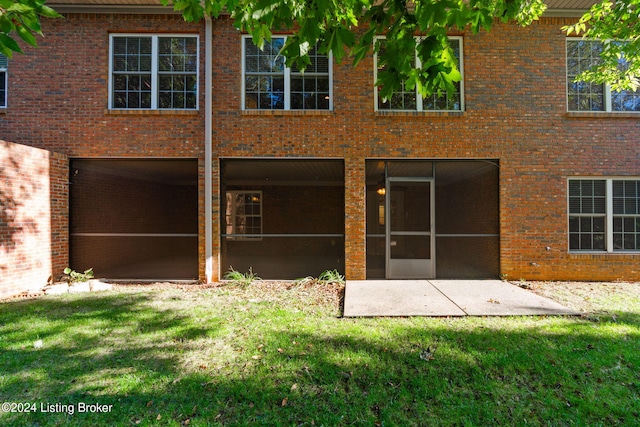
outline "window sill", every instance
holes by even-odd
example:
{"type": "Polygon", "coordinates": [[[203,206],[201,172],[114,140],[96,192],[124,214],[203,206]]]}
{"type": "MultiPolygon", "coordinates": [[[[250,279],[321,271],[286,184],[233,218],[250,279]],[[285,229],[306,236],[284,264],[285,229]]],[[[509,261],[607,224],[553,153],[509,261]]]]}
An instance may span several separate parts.
{"type": "Polygon", "coordinates": [[[199,110],[162,110],[140,109],[105,109],[105,115],[131,115],[162,116],[190,116],[199,114],[199,110]]]}
{"type": "Polygon", "coordinates": [[[571,111],[566,113],[566,117],[571,118],[596,118],[600,119],[607,118],[640,118],[640,112],[579,112],[571,111]]]}
{"type": "Polygon", "coordinates": [[[334,115],[334,110],[242,110],[242,116],[269,116],[273,117],[290,116],[330,116],[334,115]]]}
{"type": "Polygon", "coordinates": [[[404,117],[463,117],[465,112],[463,111],[389,111],[379,110],[374,112],[377,117],[393,116],[404,117]]]}
{"type": "Polygon", "coordinates": [[[7,108],[5,107],[0,107],[0,114],[6,114],[7,112],[7,108]]]}
{"type": "Polygon", "coordinates": [[[610,252],[604,251],[569,251],[569,255],[574,256],[606,256],[617,255],[636,256],[640,255],[640,251],[636,251],[628,250],[624,251],[620,250],[610,252]]]}

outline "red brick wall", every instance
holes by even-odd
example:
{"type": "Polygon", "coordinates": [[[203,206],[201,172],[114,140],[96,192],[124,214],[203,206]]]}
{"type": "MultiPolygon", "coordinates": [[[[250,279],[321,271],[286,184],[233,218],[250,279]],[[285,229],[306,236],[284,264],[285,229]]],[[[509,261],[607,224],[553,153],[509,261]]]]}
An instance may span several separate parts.
{"type": "Polygon", "coordinates": [[[68,262],[67,254],[68,250],[67,238],[68,218],[67,212],[68,188],[67,181],[68,169],[66,156],[61,154],[0,140],[0,298],[17,294],[24,291],[40,289],[46,285],[50,276],[57,279],[68,262]]]}
{"type": "Polygon", "coordinates": [[[566,113],[565,34],[559,29],[570,20],[547,17],[527,28],[498,23],[490,33],[464,34],[465,112],[452,114],[383,114],[374,112],[372,58],[364,60],[355,71],[348,62],[334,65],[334,111],[330,113],[260,112],[241,112],[241,35],[226,22],[215,23],[214,82],[214,139],[219,157],[282,156],[336,157],[345,159],[346,177],[346,272],[349,279],[365,278],[364,162],[366,158],[498,159],[500,163],[500,271],[511,278],[542,279],[640,279],[640,255],[575,255],[567,252],[566,178],[577,175],[640,175],[640,117],[605,115],[578,117],[566,113]]]}
{"type": "MultiPolygon", "coordinates": [[[[204,86],[204,24],[186,24],[181,16],[101,14],[67,14],[64,19],[43,21],[43,32],[47,35],[38,41],[38,48],[25,47],[25,55],[15,55],[9,65],[9,93],[8,108],[0,114],[0,139],[10,140],[23,144],[64,153],[71,158],[106,158],[111,157],[134,158],[199,158],[199,172],[204,173],[204,90],[200,94],[200,110],[193,112],[139,112],[117,113],[108,111],[108,85],[109,33],[178,33],[199,34],[201,47],[200,82],[204,86]]],[[[204,179],[199,182],[199,200],[200,275],[204,279],[204,179]]],[[[63,254],[69,253],[65,246],[63,254]]]]}
{"type": "MultiPolygon", "coordinates": [[[[500,271],[512,278],[539,279],[640,279],[640,255],[568,255],[566,199],[566,179],[571,176],[640,175],[640,117],[602,115],[577,117],[566,113],[565,36],[559,28],[570,21],[549,17],[526,28],[498,23],[490,33],[464,34],[465,113],[456,114],[375,114],[373,106],[373,63],[370,57],[353,70],[349,61],[334,65],[334,112],[290,113],[241,112],[241,34],[232,28],[229,18],[214,22],[214,132],[214,237],[219,235],[219,157],[296,156],[345,159],[345,225],[346,275],[351,279],[365,278],[365,180],[364,163],[366,158],[497,159],[500,164],[500,271]]],[[[185,24],[180,17],[105,15],[69,15],[63,20],[46,21],[40,47],[10,62],[9,109],[0,116],[0,138],[58,151],[73,157],[117,156],[128,157],[199,157],[199,170],[203,172],[203,92],[198,114],[111,114],[107,113],[108,61],[108,32],[198,32],[204,45],[203,24],[185,24]]],[[[200,235],[204,235],[203,181],[200,185],[200,235]]],[[[214,239],[214,269],[218,268],[219,239],[214,239]]],[[[201,277],[204,269],[204,240],[200,238],[201,277]]]]}

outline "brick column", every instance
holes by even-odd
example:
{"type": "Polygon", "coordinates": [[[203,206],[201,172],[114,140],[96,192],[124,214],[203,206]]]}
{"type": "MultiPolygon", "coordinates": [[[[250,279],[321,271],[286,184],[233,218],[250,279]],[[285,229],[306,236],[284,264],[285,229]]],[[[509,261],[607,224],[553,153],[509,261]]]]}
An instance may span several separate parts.
{"type": "Polygon", "coordinates": [[[54,152],[49,152],[49,176],[50,208],[51,216],[50,220],[51,234],[51,268],[53,279],[56,280],[62,275],[64,268],[69,266],[69,159],[65,154],[54,152]]]}
{"type": "Polygon", "coordinates": [[[365,162],[363,158],[347,158],[345,161],[345,270],[346,278],[350,280],[364,280],[366,277],[366,187],[365,162]]]}

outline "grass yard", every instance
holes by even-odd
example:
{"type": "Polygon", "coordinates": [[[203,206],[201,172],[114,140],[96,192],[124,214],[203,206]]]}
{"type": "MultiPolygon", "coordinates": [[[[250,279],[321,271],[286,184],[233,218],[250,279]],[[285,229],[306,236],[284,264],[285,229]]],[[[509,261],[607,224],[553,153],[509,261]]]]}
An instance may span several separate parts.
{"type": "Polygon", "coordinates": [[[443,318],[392,318],[352,319],[340,318],[338,291],[327,286],[316,288],[264,282],[244,287],[117,286],[114,291],[11,300],[0,303],[0,402],[15,402],[0,411],[0,426],[424,426],[476,426],[499,425],[589,426],[640,425],[640,284],[534,284],[535,291],[587,313],[583,317],[443,318]]]}

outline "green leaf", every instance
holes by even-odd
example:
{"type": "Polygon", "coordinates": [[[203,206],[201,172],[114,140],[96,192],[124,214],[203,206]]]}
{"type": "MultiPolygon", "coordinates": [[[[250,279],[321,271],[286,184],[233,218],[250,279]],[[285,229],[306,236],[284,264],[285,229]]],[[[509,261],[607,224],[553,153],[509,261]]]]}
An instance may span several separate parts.
{"type": "Polygon", "coordinates": [[[10,37],[4,34],[0,34],[0,47],[3,47],[3,53],[11,58],[12,54],[12,51],[22,53],[22,51],[20,47],[16,41],[10,37]]]}
{"type": "Polygon", "coordinates": [[[62,15],[61,15],[56,11],[50,7],[45,5],[43,5],[38,11],[39,14],[45,17],[50,18],[62,18],[62,15]]]}
{"type": "Polygon", "coordinates": [[[22,14],[27,13],[34,11],[34,8],[28,5],[21,3],[13,3],[11,6],[6,9],[6,12],[13,12],[18,14],[22,14]]]}
{"type": "Polygon", "coordinates": [[[29,13],[21,16],[20,19],[23,25],[27,27],[30,30],[39,34],[41,34],[41,25],[40,21],[38,17],[35,13],[29,13]]]}
{"type": "Polygon", "coordinates": [[[37,42],[35,36],[28,29],[23,26],[17,26],[16,29],[17,34],[26,42],[34,47],[37,46],[37,42]]]}

